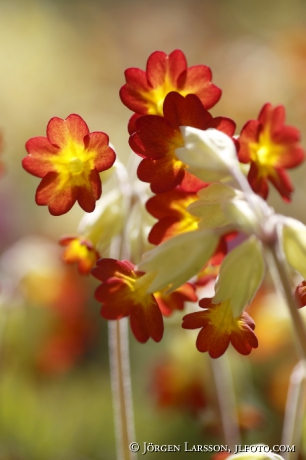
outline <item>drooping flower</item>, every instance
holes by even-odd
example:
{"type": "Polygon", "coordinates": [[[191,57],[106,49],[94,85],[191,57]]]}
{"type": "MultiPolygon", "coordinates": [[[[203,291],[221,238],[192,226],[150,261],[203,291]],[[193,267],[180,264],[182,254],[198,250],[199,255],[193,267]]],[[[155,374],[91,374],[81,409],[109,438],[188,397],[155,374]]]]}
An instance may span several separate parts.
{"type": "Polygon", "coordinates": [[[196,94],[205,108],[208,109],[212,107],[217,103],[221,96],[221,90],[211,83],[212,75],[210,68],[204,65],[193,66],[188,68],[185,56],[181,50],[175,50],[169,55],[159,51],[152,53],[148,59],[147,63],[146,72],[136,68],[130,68],[125,71],[126,83],[120,90],[120,97],[123,103],[130,109],[136,113],[141,114],[150,114],[163,115],[163,103],[167,94],[172,91],[176,91],[184,96],[188,94],[196,94]]]}
{"type": "Polygon", "coordinates": [[[198,273],[214,253],[219,241],[219,237],[214,232],[207,230],[197,230],[195,231],[187,232],[174,236],[153,249],[145,253],[141,262],[138,266],[139,269],[147,272],[151,277],[151,281],[148,287],[148,291],[153,293],[167,288],[174,290],[178,288],[198,273]]]}
{"type": "Polygon", "coordinates": [[[95,265],[100,256],[99,252],[95,248],[92,242],[86,238],[81,236],[65,236],[60,238],[59,245],[67,247],[62,255],[62,259],[68,264],[78,264],[78,269],[80,274],[86,275],[90,273],[92,269],[95,265]]]}
{"type": "Polygon", "coordinates": [[[214,118],[203,106],[197,96],[190,94],[184,97],[177,93],[171,92],[166,97],[164,103],[164,117],[153,115],[142,116],[136,120],[136,131],[130,137],[129,142],[133,151],[143,158],[138,168],[137,174],[139,179],[145,182],[150,182],[153,193],[161,193],[172,189],[179,185],[188,192],[195,192],[205,185],[194,178],[187,170],[188,161],[183,161],[176,156],[176,149],[184,148],[184,138],[181,132],[180,126],[190,126],[202,130],[213,128],[232,136],[235,130],[235,123],[230,119],[223,117],[214,118]]]}
{"type": "Polygon", "coordinates": [[[188,231],[192,231],[198,229],[198,223],[199,219],[188,212],[187,209],[188,205],[198,200],[198,195],[194,193],[189,193],[179,188],[178,188],[153,196],[147,201],[146,206],[147,211],[159,221],[152,227],[148,238],[149,242],[156,245],[178,234],[188,231]]]}
{"type": "Polygon", "coordinates": [[[164,316],[169,316],[176,310],[183,310],[185,302],[196,302],[198,298],[195,291],[195,285],[190,283],[186,283],[174,291],[170,293],[162,292],[157,292],[153,294],[158,304],[161,311],[164,316]]]}
{"type": "Polygon", "coordinates": [[[102,303],[101,316],[109,320],[114,320],[129,316],[131,328],[134,335],[139,342],[145,343],[150,337],[157,342],[161,341],[163,334],[163,320],[161,312],[153,294],[147,293],[148,287],[152,280],[152,276],[136,270],[133,264],[128,261],[120,261],[105,258],[98,261],[96,266],[92,271],[93,276],[103,283],[96,289],[95,296],[98,301],[102,303]]]}
{"type": "Polygon", "coordinates": [[[77,200],[83,211],[92,212],[95,207],[95,202],[101,197],[102,189],[99,173],[110,168],[115,160],[115,153],[108,145],[108,136],[102,132],[90,132],[84,120],[76,114],[71,114],[65,120],[55,117],[50,120],[47,127],[47,137],[33,137],[25,144],[29,155],[23,159],[22,165],[26,171],[42,179],[36,193],[36,204],[41,205],[48,205],[50,213],[57,216],[67,213],[77,200]]]}
{"type": "Polygon", "coordinates": [[[296,287],[295,292],[295,299],[297,303],[298,306],[303,307],[306,305],[306,281],[304,280],[296,287]]]}
{"type": "Polygon", "coordinates": [[[302,163],[305,155],[303,149],[299,143],[300,139],[300,135],[299,130],[291,126],[285,125],[285,108],[281,105],[273,108],[271,104],[267,103],[263,107],[260,112],[257,120],[251,120],[246,123],[242,129],[239,139],[239,150],[238,154],[239,158],[242,163],[250,163],[251,167],[248,176],[249,182],[254,191],[264,198],[268,197],[268,180],[272,183],[279,192],[285,201],[290,201],[293,187],[289,178],[285,170],[295,167],[302,163]]]}
{"type": "Polygon", "coordinates": [[[218,358],[223,354],[231,343],[240,354],[247,355],[251,352],[252,348],[257,348],[258,342],[254,332],[255,324],[249,315],[245,311],[238,318],[234,318],[230,299],[217,304],[213,304],[211,299],[201,299],[198,305],[205,310],[184,315],[182,328],[187,329],[196,329],[201,328],[196,343],[197,349],[201,352],[208,352],[212,358],[218,358]]]}

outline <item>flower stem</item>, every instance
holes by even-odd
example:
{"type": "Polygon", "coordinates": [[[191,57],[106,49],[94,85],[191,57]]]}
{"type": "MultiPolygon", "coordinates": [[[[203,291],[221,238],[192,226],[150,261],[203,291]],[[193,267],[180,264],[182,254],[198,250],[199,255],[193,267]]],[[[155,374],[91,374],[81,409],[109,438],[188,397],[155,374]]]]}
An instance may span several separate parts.
{"type": "Polygon", "coordinates": [[[298,308],[293,295],[292,290],[287,271],[287,263],[280,248],[278,237],[274,243],[266,246],[271,256],[273,264],[270,263],[270,267],[273,276],[275,287],[278,292],[281,289],[289,309],[295,333],[299,353],[302,360],[306,361],[306,330],[299,313],[298,308]]]}
{"type": "Polygon", "coordinates": [[[287,453],[286,459],[296,458],[298,454],[302,431],[302,423],[304,412],[304,397],[306,369],[306,330],[299,313],[297,305],[294,298],[287,270],[287,264],[279,244],[279,239],[277,238],[272,244],[266,245],[269,257],[270,267],[277,292],[281,289],[289,309],[293,325],[298,350],[301,360],[297,367],[294,370],[291,376],[287,400],[286,407],[282,438],[282,443],[291,446],[296,446],[296,452],[287,453]]]}
{"type": "Polygon", "coordinates": [[[234,451],[234,446],[241,444],[239,427],[238,422],[237,406],[231,371],[227,355],[225,354],[217,359],[212,359],[210,360],[214,378],[218,402],[221,421],[225,443],[228,445],[232,452],[234,451]]]}
{"type": "MultiPolygon", "coordinates": [[[[294,368],[290,377],[290,383],[287,398],[281,445],[300,446],[301,436],[301,430],[304,412],[306,375],[305,361],[301,361],[294,368]]],[[[287,452],[282,454],[286,460],[290,460],[294,458],[298,455],[297,448],[295,452],[287,452]]]]}
{"type": "Polygon", "coordinates": [[[131,452],[129,448],[130,443],[135,439],[131,387],[129,362],[128,331],[127,317],[120,320],[114,321],[109,321],[109,349],[111,376],[113,399],[117,453],[117,460],[136,460],[136,454],[131,452]]]}

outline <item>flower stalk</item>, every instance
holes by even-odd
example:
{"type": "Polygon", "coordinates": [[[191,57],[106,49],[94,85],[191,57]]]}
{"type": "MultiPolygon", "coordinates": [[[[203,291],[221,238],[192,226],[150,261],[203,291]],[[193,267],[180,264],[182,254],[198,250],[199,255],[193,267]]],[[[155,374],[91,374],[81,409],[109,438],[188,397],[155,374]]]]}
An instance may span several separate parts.
{"type": "Polygon", "coordinates": [[[115,425],[117,452],[117,460],[135,460],[137,455],[129,450],[129,444],[135,439],[131,387],[129,360],[128,333],[128,326],[126,317],[119,320],[109,322],[109,350],[111,377],[113,398],[115,425]]]}
{"type": "Polygon", "coordinates": [[[240,432],[239,430],[237,408],[236,399],[232,376],[228,358],[226,354],[217,359],[210,359],[216,390],[220,416],[224,440],[233,453],[235,449],[235,445],[241,444],[240,432]]]}

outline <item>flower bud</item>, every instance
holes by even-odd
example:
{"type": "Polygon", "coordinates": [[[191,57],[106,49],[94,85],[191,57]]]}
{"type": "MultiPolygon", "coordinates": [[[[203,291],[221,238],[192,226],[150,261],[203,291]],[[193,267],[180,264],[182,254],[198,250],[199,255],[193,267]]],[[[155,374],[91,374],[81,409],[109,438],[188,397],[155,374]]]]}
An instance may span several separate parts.
{"type": "Polygon", "coordinates": [[[169,286],[172,291],[179,287],[193,276],[197,274],[214,253],[219,241],[219,237],[212,232],[205,230],[195,230],[197,231],[188,232],[178,235],[168,240],[144,254],[142,262],[137,267],[139,270],[147,272],[154,272],[155,276],[149,288],[149,292],[153,293],[164,289],[169,286]]]}
{"type": "Polygon", "coordinates": [[[234,318],[239,317],[244,309],[251,301],[261,284],[265,269],[261,242],[255,236],[251,236],[245,241],[234,249],[226,256],[221,265],[220,272],[215,287],[216,292],[212,302],[215,304],[220,303],[230,298],[234,318]]]}
{"type": "Polygon", "coordinates": [[[218,130],[214,129],[201,130],[191,127],[180,127],[184,140],[185,146],[175,150],[176,156],[188,166],[188,171],[202,180],[206,182],[213,182],[230,177],[230,169],[233,167],[239,167],[235,146],[233,141],[229,136],[218,130]]]}
{"type": "Polygon", "coordinates": [[[306,226],[300,222],[296,220],[291,218],[287,218],[284,223],[282,230],[282,240],[283,248],[287,261],[292,268],[296,270],[301,274],[304,279],[306,279],[306,226]]]}

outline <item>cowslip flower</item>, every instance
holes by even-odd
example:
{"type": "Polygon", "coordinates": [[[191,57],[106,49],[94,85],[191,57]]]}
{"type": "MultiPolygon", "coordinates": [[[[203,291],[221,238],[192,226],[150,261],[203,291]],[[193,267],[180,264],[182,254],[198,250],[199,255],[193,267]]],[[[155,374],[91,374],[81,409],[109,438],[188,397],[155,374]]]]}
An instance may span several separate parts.
{"type": "Polygon", "coordinates": [[[98,261],[96,266],[92,271],[93,276],[103,283],[95,290],[95,296],[98,301],[102,303],[101,316],[109,320],[115,320],[129,316],[131,328],[134,335],[139,342],[145,343],[150,337],[158,343],[162,338],[164,328],[162,315],[158,305],[153,295],[146,292],[152,277],[137,270],[131,262],[105,258],[98,261]]]}
{"type": "Polygon", "coordinates": [[[47,205],[51,214],[57,216],[67,213],[77,200],[83,211],[90,212],[94,210],[96,201],[101,197],[102,189],[99,173],[108,169],[112,166],[115,160],[115,152],[108,145],[108,136],[102,132],[90,132],[86,123],[79,115],[71,114],[65,120],[55,117],[50,120],[47,126],[47,137],[33,137],[26,144],[28,156],[23,159],[22,164],[26,171],[42,179],[36,191],[36,204],[41,205],[47,205]]]}
{"type": "Polygon", "coordinates": [[[212,257],[218,245],[219,240],[219,236],[213,232],[208,230],[197,230],[195,231],[187,232],[174,236],[153,249],[145,253],[137,269],[145,271],[147,275],[151,277],[151,281],[147,287],[147,291],[152,293],[166,289],[173,290],[178,288],[198,273],[209,259],[212,257]]]}
{"type": "Polygon", "coordinates": [[[273,108],[271,104],[267,102],[263,107],[260,112],[257,120],[251,120],[246,123],[242,129],[239,139],[239,160],[243,163],[250,163],[251,166],[248,175],[249,182],[254,191],[266,199],[268,195],[268,180],[274,185],[285,201],[289,202],[293,191],[293,187],[289,178],[285,170],[295,167],[302,163],[305,155],[303,149],[299,143],[300,139],[300,135],[299,130],[291,126],[285,125],[285,110],[283,106],[277,106],[273,108]]]}
{"type": "Polygon", "coordinates": [[[162,292],[164,291],[154,293],[154,296],[164,317],[170,316],[175,310],[183,310],[185,302],[196,302],[198,299],[195,290],[195,285],[190,283],[186,283],[174,291],[170,293],[162,292]]]}
{"type": "Polygon", "coordinates": [[[173,408],[186,410],[193,415],[199,414],[205,407],[207,402],[204,385],[196,367],[189,369],[186,373],[186,366],[182,366],[180,361],[172,359],[162,361],[156,365],[150,377],[150,389],[158,407],[163,409],[168,408],[173,408]]]}
{"type": "Polygon", "coordinates": [[[177,188],[167,192],[161,193],[152,197],[147,201],[146,206],[147,211],[159,221],[153,225],[148,237],[149,242],[156,245],[176,235],[181,233],[198,229],[199,218],[194,216],[187,211],[187,208],[189,204],[197,201],[199,197],[194,193],[189,193],[179,188],[177,188]]]}
{"type": "Polygon", "coordinates": [[[208,109],[212,107],[217,103],[221,96],[221,90],[211,83],[212,75],[210,68],[204,65],[193,66],[188,68],[185,56],[181,50],[176,50],[168,55],[161,51],[157,51],[149,55],[145,72],[137,68],[130,68],[125,71],[126,83],[120,90],[120,97],[123,104],[136,113],[141,114],[152,114],[163,115],[163,103],[167,94],[172,91],[176,91],[184,96],[188,94],[196,94],[205,108],[208,109]]]}
{"type": "Polygon", "coordinates": [[[139,179],[145,182],[149,182],[154,193],[161,193],[174,188],[179,185],[188,192],[195,192],[205,185],[190,175],[188,156],[183,160],[175,153],[184,147],[184,136],[181,131],[180,126],[190,126],[199,130],[209,130],[210,128],[224,132],[229,136],[233,136],[235,129],[235,122],[225,117],[213,117],[202,105],[198,97],[191,94],[184,97],[177,93],[171,92],[166,96],[163,107],[164,117],[153,115],[142,116],[136,120],[136,131],[130,136],[129,143],[133,151],[143,158],[138,168],[137,173],[139,179]]]}
{"type": "Polygon", "coordinates": [[[300,283],[299,283],[295,290],[294,296],[298,306],[303,307],[306,305],[306,281],[304,280],[300,283]]]}
{"type": "Polygon", "coordinates": [[[204,311],[195,312],[184,316],[182,328],[187,329],[196,329],[201,328],[196,343],[197,349],[201,352],[208,352],[212,358],[218,358],[226,351],[230,342],[240,354],[246,355],[250,353],[253,348],[257,348],[258,342],[254,332],[255,324],[249,315],[244,312],[238,318],[234,318],[230,300],[214,304],[212,301],[213,299],[206,298],[199,301],[199,305],[204,311]]]}
{"type": "Polygon", "coordinates": [[[62,257],[63,261],[68,264],[77,264],[79,273],[83,275],[90,274],[91,270],[95,265],[100,256],[99,252],[95,248],[92,242],[85,237],[75,235],[77,236],[64,236],[60,238],[59,243],[62,246],[66,247],[65,251],[63,252],[62,257]]]}

